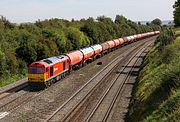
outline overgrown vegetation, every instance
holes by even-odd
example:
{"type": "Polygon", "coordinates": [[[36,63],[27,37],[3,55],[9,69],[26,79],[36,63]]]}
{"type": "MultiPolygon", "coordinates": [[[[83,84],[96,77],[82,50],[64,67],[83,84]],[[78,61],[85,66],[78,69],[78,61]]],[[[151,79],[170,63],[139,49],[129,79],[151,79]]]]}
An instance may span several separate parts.
{"type": "MultiPolygon", "coordinates": [[[[136,89],[135,87],[135,92],[131,105],[129,113],[129,121],[132,122],[146,121],[149,122],[155,121],[160,122],[176,122],[180,121],[180,37],[175,38],[175,33],[170,29],[166,29],[161,32],[161,33],[158,38],[155,46],[148,55],[145,59],[143,65],[143,69],[141,70],[137,80],[136,89]]],[[[179,33],[178,29],[177,32],[179,33]]]]}
{"type": "Polygon", "coordinates": [[[20,74],[25,76],[27,72],[27,65],[35,61],[43,59],[49,57],[62,54],[64,53],[91,45],[104,42],[105,41],[124,36],[156,30],[160,30],[160,26],[152,24],[148,25],[144,25],[138,24],[130,20],[129,20],[122,16],[117,15],[115,21],[110,18],[103,16],[98,17],[95,21],[93,18],[83,19],[79,21],[74,20],[70,21],[62,19],[53,19],[41,21],[39,20],[35,23],[15,24],[8,21],[5,17],[1,17],[0,22],[0,87],[8,83],[13,82],[21,78],[22,77],[12,77],[15,75],[20,74]],[[11,77],[10,80],[9,82],[8,77],[11,77]]]}

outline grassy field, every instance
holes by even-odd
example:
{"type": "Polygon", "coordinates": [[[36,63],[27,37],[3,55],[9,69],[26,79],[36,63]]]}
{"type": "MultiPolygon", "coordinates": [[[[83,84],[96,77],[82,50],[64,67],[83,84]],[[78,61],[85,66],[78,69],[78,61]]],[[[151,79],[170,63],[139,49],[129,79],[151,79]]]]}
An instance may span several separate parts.
{"type": "MultiPolygon", "coordinates": [[[[129,113],[129,121],[132,122],[137,122],[141,121],[148,122],[179,122],[180,120],[180,34],[180,29],[175,29],[177,38],[172,42],[162,47],[161,48],[159,43],[154,47],[145,59],[143,64],[143,68],[142,68],[138,77],[133,100],[131,101],[131,105],[129,113]]],[[[163,41],[165,40],[160,40],[163,41]]]]}
{"type": "Polygon", "coordinates": [[[178,28],[178,30],[177,28],[175,32],[177,37],[180,36],[180,28],[178,28]]]}

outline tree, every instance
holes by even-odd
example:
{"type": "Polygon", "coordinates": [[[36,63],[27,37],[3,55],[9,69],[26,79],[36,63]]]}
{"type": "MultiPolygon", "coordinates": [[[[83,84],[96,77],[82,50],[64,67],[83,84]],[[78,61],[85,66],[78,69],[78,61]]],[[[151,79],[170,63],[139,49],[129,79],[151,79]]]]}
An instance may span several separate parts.
{"type": "Polygon", "coordinates": [[[116,37],[117,33],[116,33],[118,29],[117,28],[117,27],[113,21],[111,20],[113,19],[103,16],[99,16],[101,17],[97,17],[98,22],[102,24],[103,25],[104,25],[106,31],[107,29],[108,35],[106,36],[109,36],[109,39],[112,39],[116,37]]]}
{"type": "Polygon", "coordinates": [[[155,19],[150,23],[152,24],[161,26],[162,22],[160,19],[157,18],[155,19]]]}
{"type": "Polygon", "coordinates": [[[16,49],[16,53],[18,56],[20,58],[25,61],[29,64],[37,60],[37,55],[36,51],[34,47],[34,45],[30,44],[24,44],[26,45],[21,45],[20,47],[16,49]]]}
{"type": "Polygon", "coordinates": [[[68,39],[71,41],[72,45],[72,46],[74,50],[79,49],[83,47],[91,45],[90,44],[90,42],[87,36],[76,28],[70,27],[69,26],[68,33],[68,39]]]}
{"type": "Polygon", "coordinates": [[[119,25],[126,23],[127,19],[123,16],[117,15],[115,19],[115,23],[119,25]]]}
{"type": "Polygon", "coordinates": [[[18,31],[20,33],[17,33],[17,37],[15,37],[15,39],[19,44],[19,48],[18,46],[15,50],[15,54],[16,52],[17,57],[21,59],[29,64],[35,61],[36,61],[37,57],[37,54],[35,49],[37,41],[36,40],[35,36],[31,33],[26,30],[23,29],[18,31]]]}
{"type": "Polygon", "coordinates": [[[88,20],[83,22],[86,23],[79,29],[86,34],[88,36],[92,43],[93,44],[99,43],[99,32],[98,34],[99,27],[98,27],[96,22],[93,21],[95,20],[89,19],[88,20]]]}
{"type": "Polygon", "coordinates": [[[176,26],[180,27],[180,0],[177,0],[174,5],[173,8],[175,9],[173,13],[174,15],[174,20],[175,26],[176,26]]]}
{"type": "Polygon", "coordinates": [[[11,29],[15,27],[15,25],[8,20],[5,18],[7,17],[1,16],[0,21],[3,22],[5,28],[7,29],[11,29]]]}
{"type": "Polygon", "coordinates": [[[3,74],[6,69],[6,62],[5,55],[1,50],[0,48],[0,76],[3,74]]]}

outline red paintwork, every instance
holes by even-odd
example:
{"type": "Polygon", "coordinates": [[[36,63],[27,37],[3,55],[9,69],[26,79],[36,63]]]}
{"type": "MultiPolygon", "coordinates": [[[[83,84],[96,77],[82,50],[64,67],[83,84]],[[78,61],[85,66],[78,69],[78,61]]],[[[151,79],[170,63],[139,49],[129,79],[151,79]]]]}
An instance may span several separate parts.
{"type": "Polygon", "coordinates": [[[159,31],[155,31],[155,34],[159,34],[161,32],[159,31]]]}
{"type": "Polygon", "coordinates": [[[100,54],[102,51],[102,47],[101,49],[95,50],[95,54],[100,54]]]}
{"type": "Polygon", "coordinates": [[[143,38],[148,35],[145,33],[143,33],[142,35],[142,39],[143,38]]]}
{"type": "Polygon", "coordinates": [[[115,47],[115,42],[113,41],[109,41],[107,42],[109,45],[110,50],[111,48],[115,47]]]}
{"type": "Polygon", "coordinates": [[[83,62],[83,55],[81,51],[77,50],[78,51],[74,51],[66,54],[65,55],[69,57],[70,62],[71,66],[75,65],[81,62],[82,60],[83,62]]]}
{"type": "Polygon", "coordinates": [[[138,39],[138,35],[133,35],[133,36],[135,40],[138,39]]]}
{"type": "Polygon", "coordinates": [[[124,42],[123,38],[119,38],[120,45],[122,45],[124,42]]]}
{"type": "Polygon", "coordinates": [[[150,32],[151,35],[155,35],[155,32],[150,32]]]}
{"type": "Polygon", "coordinates": [[[123,38],[124,42],[128,42],[128,38],[126,37],[123,38]]]}
{"type": "Polygon", "coordinates": [[[97,49],[92,48],[94,49],[94,53],[95,55],[100,54],[103,50],[101,45],[100,48],[95,48],[97,49]]]}
{"type": "Polygon", "coordinates": [[[142,34],[138,34],[137,37],[138,39],[142,38],[142,34]]]}
{"type": "Polygon", "coordinates": [[[135,40],[134,36],[130,36],[131,40],[131,41],[135,41],[135,40]]]}
{"type": "Polygon", "coordinates": [[[101,44],[103,51],[105,51],[109,49],[109,44],[106,42],[101,44]]]}
{"type": "MultiPolygon", "coordinates": [[[[50,67],[54,66],[53,67],[53,76],[55,76],[63,72],[64,71],[63,66],[64,61],[65,63],[65,69],[69,69],[69,63],[68,59],[57,63],[53,65],[48,67],[48,73],[46,70],[46,79],[50,78],[50,67]]],[[[51,77],[52,77],[52,76],[51,75],[51,77]]]]}
{"type": "Polygon", "coordinates": [[[115,46],[118,46],[120,43],[118,39],[114,39],[116,40],[113,40],[115,44],[115,46]]]}
{"type": "Polygon", "coordinates": [[[149,32],[148,31],[147,36],[151,36],[151,33],[149,32]]]}
{"type": "Polygon", "coordinates": [[[130,42],[132,40],[130,36],[126,37],[127,41],[130,42]]]}
{"type": "Polygon", "coordinates": [[[93,48],[90,47],[88,48],[81,49],[81,51],[83,54],[83,60],[86,60],[90,58],[94,55],[94,51],[93,48]]]}
{"type": "Polygon", "coordinates": [[[46,68],[47,66],[48,68],[48,64],[44,62],[38,61],[40,62],[35,62],[29,65],[29,67],[35,67],[33,66],[41,67],[42,66],[46,68]]]}

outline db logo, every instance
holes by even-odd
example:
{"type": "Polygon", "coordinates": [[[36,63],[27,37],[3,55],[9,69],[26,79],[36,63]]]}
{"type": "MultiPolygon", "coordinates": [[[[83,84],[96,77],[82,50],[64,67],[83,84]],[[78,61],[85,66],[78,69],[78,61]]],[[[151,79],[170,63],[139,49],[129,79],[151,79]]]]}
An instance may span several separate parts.
{"type": "Polygon", "coordinates": [[[54,72],[58,70],[58,68],[54,68],[54,72]]]}

